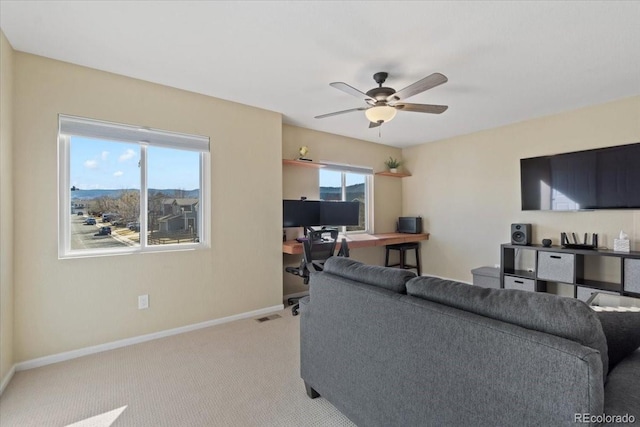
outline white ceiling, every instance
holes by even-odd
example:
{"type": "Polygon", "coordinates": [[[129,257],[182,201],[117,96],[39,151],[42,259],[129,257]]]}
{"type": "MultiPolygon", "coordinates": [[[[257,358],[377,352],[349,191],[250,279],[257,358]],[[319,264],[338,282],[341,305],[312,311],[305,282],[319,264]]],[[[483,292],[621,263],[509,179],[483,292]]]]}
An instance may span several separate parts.
{"type": "Polygon", "coordinates": [[[269,1],[249,2],[191,1],[0,1],[0,26],[14,48],[22,51],[221,98],[282,113],[284,123],[399,147],[414,145],[640,94],[640,1],[550,1],[546,2],[460,1],[405,2],[395,1],[269,1]],[[330,82],[343,81],[365,92],[376,86],[371,75],[381,70],[391,74],[385,84],[398,90],[436,71],[445,74],[450,82],[410,98],[407,102],[450,105],[443,115],[399,112],[395,119],[378,129],[370,129],[362,111],[321,119],[312,118],[317,115],[362,106],[362,101],[329,86],[330,82]]]}

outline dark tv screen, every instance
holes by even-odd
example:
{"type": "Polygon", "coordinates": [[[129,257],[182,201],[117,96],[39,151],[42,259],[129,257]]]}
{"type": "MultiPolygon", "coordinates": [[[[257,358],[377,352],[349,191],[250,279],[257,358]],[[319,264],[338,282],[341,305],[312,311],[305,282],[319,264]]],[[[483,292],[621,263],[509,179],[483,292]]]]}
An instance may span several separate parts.
{"type": "Polygon", "coordinates": [[[524,159],[520,160],[522,210],[541,210],[564,211],[607,209],[640,209],[640,143],[524,159]]]}
{"type": "Polygon", "coordinates": [[[320,205],[320,217],[321,225],[330,226],[348,226],[359,225],[360,202],[322,201],[320,205]]]}

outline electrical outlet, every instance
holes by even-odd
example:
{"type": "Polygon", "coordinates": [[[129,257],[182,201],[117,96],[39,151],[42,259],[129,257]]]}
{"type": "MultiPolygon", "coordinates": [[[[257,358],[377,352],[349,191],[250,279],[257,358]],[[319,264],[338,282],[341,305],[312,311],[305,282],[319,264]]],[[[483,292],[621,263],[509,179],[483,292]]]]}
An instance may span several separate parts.
{"type": "Polygon", "coordinates": [[[145,309],[149,308],[149,295],[147,294],[143,295],[138,296],[138,309],[145,309]]]}

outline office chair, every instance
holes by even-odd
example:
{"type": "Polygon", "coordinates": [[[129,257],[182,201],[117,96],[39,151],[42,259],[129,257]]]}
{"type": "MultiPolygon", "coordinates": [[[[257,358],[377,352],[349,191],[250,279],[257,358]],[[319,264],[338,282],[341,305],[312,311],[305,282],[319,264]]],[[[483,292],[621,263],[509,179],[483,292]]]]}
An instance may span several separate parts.
{"type": "MultiPolygon", "coordinates": [[[[322,271],[325,261],[334,255],[338,234],[338,230],[334,228],[324,228],[319,230],[308,230],[307,240],[303,241],[303,258],[299,267],[285,267],[288,273],[294,274],[302,277],[304,284],[308,284],[311,271],[322,271]]],[[[293,297],[288,299],[288,305],[296,304],[292,308],[292,313],[294,316],[298,315],[299,305],[297,302],[302,297],[293,297]]],[[[349,256],[346,239],[343,238],[338,256],[349,256]]]]}

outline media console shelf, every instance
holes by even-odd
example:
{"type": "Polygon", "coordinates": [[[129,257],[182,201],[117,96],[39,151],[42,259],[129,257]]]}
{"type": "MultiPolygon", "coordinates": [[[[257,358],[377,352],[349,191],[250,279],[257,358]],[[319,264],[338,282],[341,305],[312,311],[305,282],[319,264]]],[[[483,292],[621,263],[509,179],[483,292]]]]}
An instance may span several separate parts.
{"type": "Polygon", "coordinates": [[[586,301],[593,292],[601,292],[640,297],[640,252],[635,251],[626,253],[603,249],[599,250],[575,249],[563,248],[558,246],[546,247],[539,245],[523,245],[501,244],[501,288],[520,289],[531,291],[546,292],[548,282],[569,284],[574,286],[573,296],[586,301]],[[592,260],[592,257],[611,257],[619,260],[620,282],[612,282],[589,279],[585,277],[585,264],[592,260]],[[535,266],[532,271],[517,269],[518,265],[516,255],[518,251],[532,251],[535,258],[535,266]]]}

